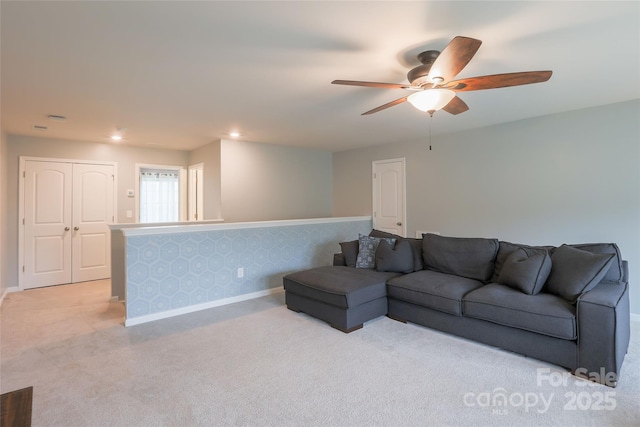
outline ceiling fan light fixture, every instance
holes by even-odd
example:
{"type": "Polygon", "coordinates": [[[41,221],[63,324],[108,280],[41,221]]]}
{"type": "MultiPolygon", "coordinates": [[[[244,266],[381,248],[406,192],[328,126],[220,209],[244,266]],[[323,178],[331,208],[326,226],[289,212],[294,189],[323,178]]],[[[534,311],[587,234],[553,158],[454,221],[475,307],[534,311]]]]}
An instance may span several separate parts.
{"type": "Polygon", "coordinates": [[[424,112],[431,111],[438,111],[447,105],[456,95],[454,91],[446,89],[429,89],[414,93],[406,99],[417,109],[424,112]]]}

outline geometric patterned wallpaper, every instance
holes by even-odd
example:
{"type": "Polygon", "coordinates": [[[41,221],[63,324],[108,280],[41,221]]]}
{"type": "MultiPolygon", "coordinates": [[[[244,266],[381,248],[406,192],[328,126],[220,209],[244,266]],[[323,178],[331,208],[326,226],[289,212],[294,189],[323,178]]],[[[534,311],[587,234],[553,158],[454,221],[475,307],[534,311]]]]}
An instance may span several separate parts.
{"type": "Polygon", "coordinates": [[[320,266],[332,264],[333,254],[340,251],[339,242],[357,239],[359,233],[368,234],[373,226],[371,220],[356,219],[339,222],[332,222],[294,225],[270,226],[256,228],[211,230],[149,235],[130,235],[125,237],[126,261],[126,319],[134,318],[270,289],[282,286],[282,277],[290,272],[320,266]],[[237,277],[238,268],[243,268],[244,274],[242,278],[237,277]]]}

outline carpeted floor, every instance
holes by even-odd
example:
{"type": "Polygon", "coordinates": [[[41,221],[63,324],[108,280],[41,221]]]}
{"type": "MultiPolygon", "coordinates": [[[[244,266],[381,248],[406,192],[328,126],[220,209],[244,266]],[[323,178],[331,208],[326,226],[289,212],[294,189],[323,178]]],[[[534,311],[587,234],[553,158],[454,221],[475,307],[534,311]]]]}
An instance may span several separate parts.
{"type": "Polygon", "coordinates": [[[1,306],[0,392],[33,386],[33,426],[223,426],[227,425],[258,426],[424,426],[428,425],[485,426],[603,425],[614,426],[640,426],[640,325],[632,323],[632,341],[617,389],[577,380],[559,367],[416,326],[382,318],[367,323],[363,329],[346,335],[313,318],[287,310],[280,294],[127,328],[122,325],[124,311],[121,304],[109,302],[109,280],[10,293],[1,306]]]}

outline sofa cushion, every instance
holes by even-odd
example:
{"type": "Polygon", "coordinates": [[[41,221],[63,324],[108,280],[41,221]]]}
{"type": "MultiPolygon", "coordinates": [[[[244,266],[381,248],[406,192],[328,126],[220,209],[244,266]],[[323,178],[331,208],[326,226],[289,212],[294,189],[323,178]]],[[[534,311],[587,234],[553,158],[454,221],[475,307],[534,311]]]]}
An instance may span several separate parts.
{"type": "Polygon", "coordinates": [[[396,239],[392,238],[378,238],[360,234],[359,237],[359,246],[356,264],[356,268],[368,268],[370,269],[375,268],[375,255],[379,242],[383,239],[387,241],[390,245],[395,245],[396,239]]]}
{"type": "Polygon", "coordinates": [[[411,238],[407,238],[394,234],[374,229],[368,234],[373,237],[380,237],[395,238],[397,242],[404,240],[408,241],[411,245],[413,257],[413,271],[418,271],[424,268],[423,264],[422,247],[422,239],[411,238]]]}
{"type": "Polygon", "coordinates": [[[356,265],[357,257],[359,249],[359,240],[355,240],[351,241],[345,242],[340,242],[341,251],[343,255],[346,266],[351,267],[355,267],[356,265]]]}
{"type": "Polygon", "coordinates": [[[508,242],[504,241],[499,241],[499,247],[495,262],[494,272],[492,278],[489,280],[492,282],[498,282],[498,278],[501,272],[502,267],[507,258],[514,252],[518,249],[523,248],[546,249],[551,256],[551,251],[556,248],[553,246],[532,246],[508,242]]]}
{"type": "Polygon", "coordinates": [[[344,308],[355,307],[378,298],[386,296],[386,280],[398,276],[398,273],[380,272],[370,269],[357,269],[344,266],[324,266],[285,275],[283,279],[284,288],[287,292],[291,292],[300,296],[319,301],[338,307],[344,308]]]}
{"type": "Polygon", "coordinates": [[[574,304],[580,295],[596,286],[605,275],[610,267],[614,257],[614,254],[598,254],[575,248],[568,245],[563,245],[554,250],[551,256],[552,264],[551,272],[544,288],[549,293],[560,296],[574,304]]]}
{"type": "Polygon", "coordinates": [[[550,336],[574,341],[577,337],[576,310],[574,306],[562,298],[548,293],[540,293],[536,295],[528,295],[504,285],[492,283],[466,294],[463,300],[463,310],[464,316],[475,318],[550,336]]]}
{"type": "Polygon", "coordinates": [[[425,267],[436,271],[460,276],[485,282],[491,278],[494,270],[494,264],[498,249],[498,239],[446,237],[428,233],[423,235],[423,258],[425,267]]]}
{"type": "Polygon", "coordinates": [[[389,272],[408,273],[413,272],[414,265],[411,245],[408,241],[404,240],[399,241],[395,244],[395,248],[384,240],[381,240],[376,251],[376,270],[382,272],[389,272]]]}
{"type": "Polygon", "coordinates": [[[605,275],[601,280],[601,282],[608,283],[619,283],[624,281],[624,270],[622,260],[623,262],[618,246],[614,243],[588,243],[584,244],[575,244],[569,245],[572,247],[594,253],[601,254],[613,254],[614,256],[612,263],[605,275]]]}
{"type": "Polygon", "coordinates": [[[551,259],[546,249],[526,248],[518,248],[505,260],[498,278],[498,283],[506,285],[530,295],[535,295],[542,289],[551,271],[551,259]]]}
{"type": "Polygon", "coordinates": [[[387,282],[387,290],[389,298],[393,298],[436,310],[459,316],[462,314],[462,298],[466,293],[484,286],[482,282],[464,277],[428,270],[423,270],[393,278],[387,282]]]}

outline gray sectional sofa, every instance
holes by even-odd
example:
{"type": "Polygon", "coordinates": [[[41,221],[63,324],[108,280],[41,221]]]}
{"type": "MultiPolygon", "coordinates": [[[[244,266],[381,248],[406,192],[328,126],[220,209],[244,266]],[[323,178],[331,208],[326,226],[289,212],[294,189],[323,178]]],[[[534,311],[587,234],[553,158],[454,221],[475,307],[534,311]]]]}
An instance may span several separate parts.
{"type": "Polygon", "coordinates": [[[630,339],[630,325],[627,262],[623,260],[616,244],[608,243],[550,246],[531,246],[482,238],[460,238],[426,234],[420,239],[410,239],[375,230],[367,236],[360,235],[358,240],[340,243],[343,252],[334,255],[333,265],[287,274],[283,280],[287,308],[305,313],[327,322],[335,328],[347,333],[361,328],[365,322],[384,315],[402,322],[411,322],[566,367],[578,376],[615,387],[630,339]]]}

